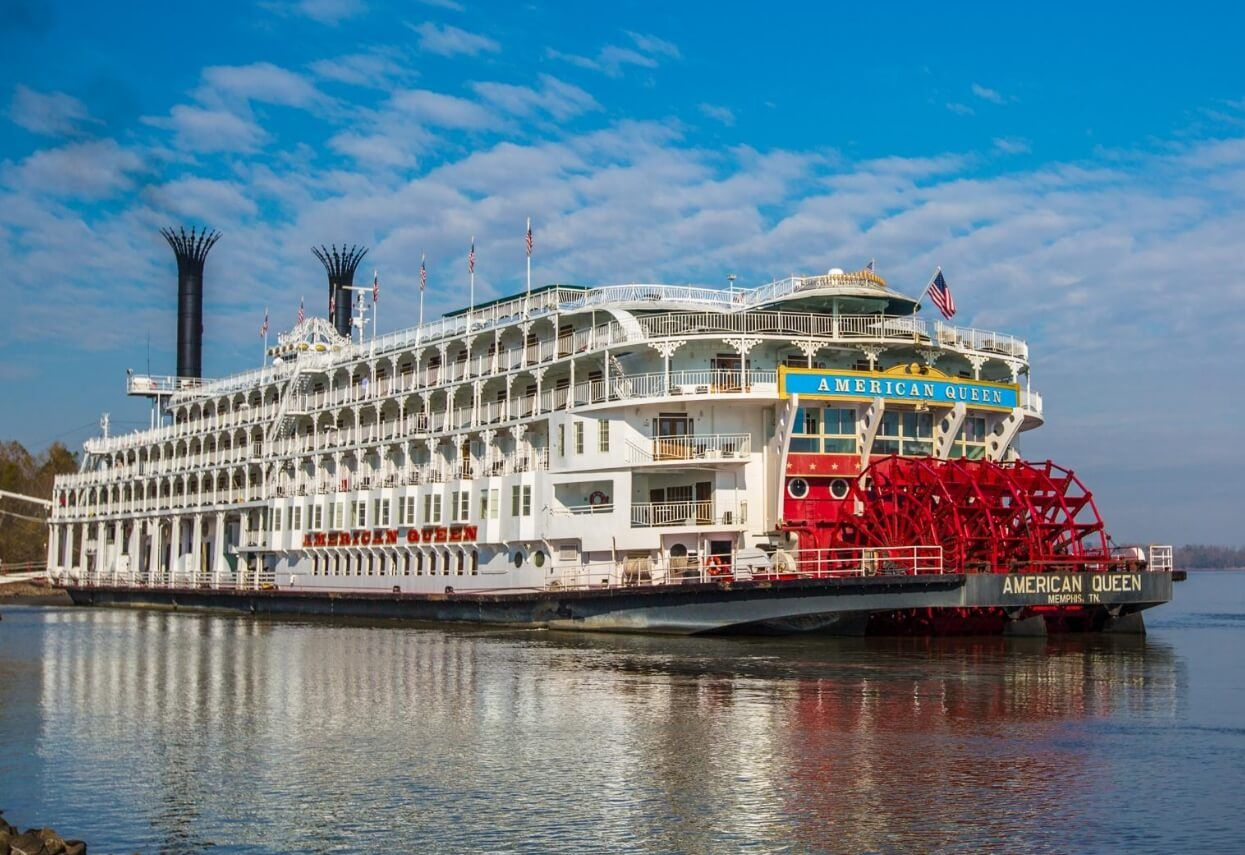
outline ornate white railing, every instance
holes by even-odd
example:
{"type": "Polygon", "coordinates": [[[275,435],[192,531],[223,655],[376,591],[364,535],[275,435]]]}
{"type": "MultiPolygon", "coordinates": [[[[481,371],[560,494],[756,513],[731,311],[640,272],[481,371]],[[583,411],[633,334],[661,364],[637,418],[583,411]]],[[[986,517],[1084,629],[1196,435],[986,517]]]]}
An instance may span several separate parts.
{"type": "Polygon", "coordinates": [[[725,434],[698,434],[679,436],[653,437],[641,446],[633,442],[628,443],[627,463],[633,463],[693,461],[736,460],[747,459],[751,452],[751,435],[743,433],[725,434]]]}

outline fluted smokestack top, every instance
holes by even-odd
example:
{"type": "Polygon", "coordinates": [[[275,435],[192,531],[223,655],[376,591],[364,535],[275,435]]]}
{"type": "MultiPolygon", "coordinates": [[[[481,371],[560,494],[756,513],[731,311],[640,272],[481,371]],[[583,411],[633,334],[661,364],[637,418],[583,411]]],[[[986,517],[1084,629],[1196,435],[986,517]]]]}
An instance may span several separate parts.
{"type": "Polygon", "coordinates": [[[368,251],[366,247],[355,245],[344,245],[339,249],[335,245],[312,247],[312,252],[327,270],[331,311],[331,320],[338,334],[348,338],[351,336],[352,303],[349,292],[342,290],[352,286],[355,273],[361,261],[368,251]]]}
{"type": "Polygon", "coordinates": [[[208,253],[222,235],[218,232],[205,227],[197,231],[192,227],[188,234],[183,227],[175,231],[171,228],[161,228],[161,233],[176,255],[178,270],[177,376],[182,377],[197,378],[202,376],[202,332],[203,276],[205,261],[208,253]]]}
{"type": "Polygon", "coordinates": [[[161,233],[175,253],[178,263],[179,273],[193,273],[201,275],[207,254],[221,236],[220,232],[205,227],[197,232],[193,226],[189,233],[182,227],[176,232],[169,228],[162,228],[161,233]]]}
{"type": "Polygon", "coordinates": [[[353,284],[353,277],[362,259],[368,252],[368,248],[354,245],[348,247],[344,245],[339,251],[335,244],[328,247],[322,245],[318,247],[312,247],[312,251],[325,267],[330,279],[344,280],[344,284],[353,284]]]}

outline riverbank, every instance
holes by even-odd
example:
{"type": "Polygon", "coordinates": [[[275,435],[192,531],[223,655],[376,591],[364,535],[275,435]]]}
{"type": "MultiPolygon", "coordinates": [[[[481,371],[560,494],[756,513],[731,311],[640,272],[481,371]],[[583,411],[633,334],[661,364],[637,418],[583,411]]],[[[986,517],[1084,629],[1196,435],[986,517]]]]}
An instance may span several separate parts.
{"type": "Polygon", "coordinates": [[[52,588],[46,584],[37,584],[28,580],[21,580],[9,582],[0,581],[0,604],[33,605],[72,605],[72,601],[66,592],[57,588],[52,588]]]}

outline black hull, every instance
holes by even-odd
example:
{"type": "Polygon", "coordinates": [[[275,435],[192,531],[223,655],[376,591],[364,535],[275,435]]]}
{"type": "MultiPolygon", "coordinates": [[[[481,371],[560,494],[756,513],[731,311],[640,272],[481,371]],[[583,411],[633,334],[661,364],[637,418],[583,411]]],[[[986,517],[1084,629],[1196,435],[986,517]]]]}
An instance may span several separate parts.
{"type": "Polygon", "coordinates": [[[761,581],[567,591],[536,591],[499,594],[413,594],[349,591],[264,590],[254,591],[144,587],[66,586],[74,604],[207,611],[276,616],[310,616],[446,622],[681,635],[712,633],[784,634],[815,632],[853,635],[874,634],[1042,634],[1048,631],[1144,631],[1139,612],[1170,599],[1172,575],[1168,573],[1146,574],[1141,588],[1084,602],[1053,605],[1032,594],[1009,595],[999,577],[944,575],[761,581]]]}

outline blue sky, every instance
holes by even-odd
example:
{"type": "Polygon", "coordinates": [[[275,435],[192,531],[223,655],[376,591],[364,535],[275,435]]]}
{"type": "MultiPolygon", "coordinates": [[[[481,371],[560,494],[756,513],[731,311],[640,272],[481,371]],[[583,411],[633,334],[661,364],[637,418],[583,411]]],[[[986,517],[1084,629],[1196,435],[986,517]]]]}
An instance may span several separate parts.
{"type": "Polygon", "coordinates": [[[923,4],[494,4],[352,0],[112,4],[0,0],[0,300],[0,433],[39,449],[56,437],[77,446],[104,409],[122,430],[146,419],[142,406],[121,396],[125,368],[156,371],[172,373],[175,299],[173,257],[156,232],[164,224],[210,224],[226,234],[207,264],[205,371],[214,375],[253,366],[260,357],[259,324],[267,304],[276,330],[291,326],[302,294],[313,311],[324,301],[323,272],[308,250],[312,242],[364,242],[383,282],[381,330],[414,323],[418,257],[429,254],[429,312],[458,307],[468,238],[476,235],[481,298],[521,287],[523,218],[534,217],[536,283],[646,281],[719,284],[733,271],[743,284],[876,260],[893,285],[915,294],[936,263],[946,270],[965,324],[1014,332],[1032,342],[1034,387],[1046,395],[1048,426],[1023,438],[1024,454],[1068,464],[1088,481],[1119,538],[1243,543],[1241,353],[1245,332],[1245,70],[1237,41],[1245,20],[1233,6],[1136,4],[1125,13],[1079,5],[923,4]]]}

